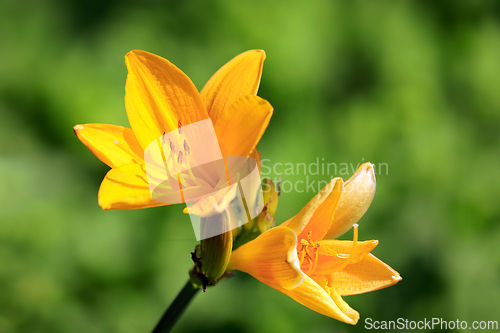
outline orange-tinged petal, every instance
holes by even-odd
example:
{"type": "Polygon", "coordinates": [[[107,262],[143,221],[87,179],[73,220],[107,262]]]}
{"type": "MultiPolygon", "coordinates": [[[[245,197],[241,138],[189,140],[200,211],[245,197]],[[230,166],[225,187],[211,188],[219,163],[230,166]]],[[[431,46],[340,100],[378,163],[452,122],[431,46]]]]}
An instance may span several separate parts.
{"type": "Polygon", "coordinates": [[[303,282],[304,275],[300,269],[296,249],[297,240],[296,235],[291,229],[283,227],[276,227],[269,230],[260,235],[255,239],[237,248],[232,254],[227,270],[239,270],[248,273],[260,281],[274,288],[286,290],[295,288],[303,282]]]}
{"type": "Polygon", "coordinates": [[[376,181],[372,163],[367,162],[361,165],[353,176],[346,181],[343,186],[342,192],[334,218],[330,228],[325,237],[331,239],[337,238],[349,230],[354,224],[358,222],[368,209],[374,197],[376,188],[376,181]]]}
{"type": "Polygon", "coordinates": [[[238,55],[218,70],[206,84],[202,90],[201,95],[206,107],[207,111],[215,125],[228,107],[241,96],[249,94],[256,95],[260,82],[265,53],[263,50],[251,50],[238,55]]]}
{"type": "Polygon", "coordinates": [[[311,237],[314,242],[321,241],[329,229],[333,219],[341,193],[342,185],[342,178],[336,178],[332,180],[333,188],[329,195],[324,201],[316,210],[308,223],[297,237],[299,241],[308,238],[308,233],[311,232],[311,237]]]}
{"type": "Polygon", "coordinates": [[[96,124],[84,124],[74,126],[74,131],[78,138],[103,162],[112,168],[114,168],[133,163],[144,163],[144,153],[136,138],[132,129],[116,125],[96,124]]]}
{"type": "Polygon", "coordinates": [[[308,276],[305,276],[302,284],[296,288],[291,290],[279,290],[281,291],[299,303],[319,313],[333,318],[349,324],[355,325],[359,319],[359,313],[353,309],[334,291],[329,294],[316,282],[308,276]]]}
{"type": "Polygon", "coordinates": [[[371,254],[367,254],[360,262],[346,266],[342,271],[332,273],[334,283],[332,287],[341,295],[352,295],[364,293],[388,287],[402,280],[402,279],[398,272],[371,254]]]}
{"type": "Polygon", "coordinates": [[[248,156],[252,153],[267,127],[273,112],[272,106],[265,100],[259,97],[251,95],[245,95],[234,102],[220,115],[219,119],[214,126],[215,130],[221,150],[223,156],[248,156]]]}
{"type": "Polygon", "coordinates": [[[304,208],[295,216],[281,225],[288,227],[294,230],[297,234],[301,234],[301,233],[306,227],[309,222],[316,211],[330,195],[333,190],[338,182],[338,177],[330,181],[316,196],[312,198],[304,208]]]}
{"type": "Polygon", "coordinates": [[[162,135],[178,128],[179,124],[183,126],[209,118],[197,89],[188,77],[179,69],[167,60],[154,54],[139,50],[135,50],[128,53],[125,57],[128,73],[126,84],[125,104],[129,122],[139,142],[144,150],[152,142],[162,135]]]}
{"type": "MultiPolygon", "coordinates": [[[[335,271],[336,269],[344,264],[346,260],[348,260],[353,263],[358,262],[368,255],[378,244],[378,240],[374,240],[359,242],[357,242],[354,254],[349,256],[353,248],[353,241],[328,240],[318,241],[320,245],[318,252],[319,256],[317,265],[312,275],[327,275],[335,271]]],[[[307,271],[309,267],[309,263],[305,261],[302,266],[303,271],[307,271]]]]}
{"type": "Polygon", "coordinates": [[[109,171],[101,184],[98,195],[99,205],[104,209],[130,209],[145,208],[166,205],[152,199],[143,165],[137,164],[130,164],[121,167],[112,169],[109,171]]]}

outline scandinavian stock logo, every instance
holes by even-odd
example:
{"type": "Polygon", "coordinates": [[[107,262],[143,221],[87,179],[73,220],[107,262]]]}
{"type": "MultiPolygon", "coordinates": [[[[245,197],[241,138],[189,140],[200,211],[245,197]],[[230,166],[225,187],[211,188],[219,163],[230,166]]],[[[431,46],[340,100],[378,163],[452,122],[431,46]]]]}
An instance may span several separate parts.
{"type": "Polygon", "coordinates": [[[151,143],[145,150],[144,155],[148,185],[153,199],[158,202],[167,204],[186,203],[188,212],[192,223],[197,240],[208,238],[228,231],[228,226],[213,226],[208,228],[204,227],[204,233],[200,233],[201,224],[207,221],[206,217],[218,214],[228,214],[230,223],[229,230],[234,229],[255,218],[262,210],[264,206],[259,170],[256,161],[250,157],[238,156],[223,156],[211,119],[207,119],[190,124],[164,134],[151,143]]]}

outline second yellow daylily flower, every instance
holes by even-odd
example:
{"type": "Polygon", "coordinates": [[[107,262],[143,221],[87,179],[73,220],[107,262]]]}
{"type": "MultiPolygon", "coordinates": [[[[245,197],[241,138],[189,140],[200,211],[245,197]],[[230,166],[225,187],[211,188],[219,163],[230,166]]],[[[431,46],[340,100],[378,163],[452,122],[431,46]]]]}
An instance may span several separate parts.
{"type": "Polygon", "coordinates": [[[343,184],[342,178],[335,178],[302,209],[296,216],[279,226],[266,231],[254,240],[233,251],[227,270],[240,270],[250,274],[260,281],[284,293],[312,310],[350,324],[356,324],[360,315],[343,300],[342,296],[359,294],[387,287],[400,281],[401,277],[397,272],[370,253],[379,242],[375,240],[358,242],[358,222],[370,205],[375,192],[375,177],[371,163],[362,164],[355,174],[343,184]],[[330,240],[348,231],[354,225],[354,241],[330,240]]]}
{"type": "MultiPolygon", "coordinates": [[[[131,129],[115,125],[95,124],[75,125],[74,130],[79,139],[102,161],[112,168],[105,177],[99,190],[99,205],[104,209],[129,209],[144,208],[165,205],[166,203],[156,201],[152,198],[147,178],[144,157],[144,152],[148,145],[162,136],[181,127],[207,119],[211,119],[220,148],[222,156],[250,156],[260,163],[260,157],[256,147],[270,120],[273,110],[268,102],[256,96],[260,81],[265,54],[263,50],[251,50],[237,56],[216,72],[199,93],[189,78],[179,69],[166,59],[144,51],[136,50],[128,53],[125,58],[128,73],[125,90],[125,105],[131,129]]],[[[183,184],[182,193],[204,194],[194,182],[183,184]]],[[[227,203],[230,199],[220,197],[220,202],[227,203]]],[[[227,191],[228,195],[234,195],[234,191],[227,191]]],[[[218,184],[222,188],[228,185],[218,184]]]]}

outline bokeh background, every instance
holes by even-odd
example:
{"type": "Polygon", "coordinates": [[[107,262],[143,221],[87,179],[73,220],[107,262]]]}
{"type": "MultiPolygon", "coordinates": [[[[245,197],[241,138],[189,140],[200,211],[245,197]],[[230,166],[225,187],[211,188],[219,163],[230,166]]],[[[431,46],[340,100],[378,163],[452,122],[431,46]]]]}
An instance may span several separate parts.
{"type": "MultiPolygon", "coordinates": [[[[0,332],[149,332],[185,282],[191,263],[189,253],[196,243],[188,217],[176,206],[133,211],[102,211],[97,204],[97,190],[108,168],[96,158],[73,135],[74,124],[98,122],[128,126],[123,100],[126,71],[123,56],[132,49],[144,49],[167,58],[188,74],[199,89],[221,65],[247,49],[262,48],[267,54],[259,95],[272,103],[276,111],[258,149],[271,163],[310,163],[322,158],[328,163],[387,163],[389,171],[377,174],[378,190],[372,206],[360,223],[360,239],[379,239],[380,245],[372,252],[400,272],[404,280],[394,287],[345,299],[362,315],[359,324],[353,327],[313,312],[243,273],[197,296],[176,327],[176,331],[235,332],[364,332],[364,319],[381,320],[440,318],[447,320],[499,320],[500,296],[500,130],[500,2],[483,0],[441,1],[263,1],[243,2],[228,0],[206,1],[43,1],[1,0],[0,11],[0,332]]],[[[279,223],[294,215],[315,194],[291,192],[281,195],[277,216],[279,223]]],[[[268,176],[291,181],[305,180],[306,174],[268,176]]],[[[318,180],[330,179],[334,174],[310,178],[318,180]]]]}

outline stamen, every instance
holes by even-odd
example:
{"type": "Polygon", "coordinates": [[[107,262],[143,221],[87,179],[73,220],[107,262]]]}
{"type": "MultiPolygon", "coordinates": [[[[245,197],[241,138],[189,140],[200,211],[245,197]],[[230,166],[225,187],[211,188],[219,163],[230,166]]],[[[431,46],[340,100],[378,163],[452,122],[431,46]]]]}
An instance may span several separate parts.
{"type": "Polygon", "coordinates": [[[190,153],[190,148],[188,144],[187,140],[184,140],[184,148],[185,154],[187,157],[190,153]]]}
{"type": "Polygon", "coordinates": [[[306,273],[307,275],[311,275],[315,270],[317,266],[318,262],[319,254],[318,252],[321,245],[320,243],[314,243],[312,237],[312,231],[309,231],[307,235],[307,239],[303,238],[300,242],[302,246],[298,254],[300,255],[300,260],[299,262],[301,266],[305,258],[307,258],[307,262],[309,263],[309,267],[306,273]],[[313,253],[311,253],[309,247],[313,247],[312,248],[313,253]]]}
{"type": "Polygon", "coordinates": [[[181,134],[182,134],[183,130],[182,126],[182,122],[180,118],[178,121],[178,133],[181,134]]]}
{"type": "Polygon", "coordinates": [[[180,166],[182,163],[183,153],[184,152],[180,151],[179,152],[177,160],[177,162],[180,166]]]}
{"type": "Polygon", "coordinates": [[[343,269],[344,268],[349,264],[353,262],[354,254],[355,256],[355,251],[357,246],[358,236],[358,229],[359,225],[358,224],[354,224],[353,227],[353,245],[351,251],[348,256],[344,263],[335,269],[336,270],[338,271],[343,269]]]}
{"type": "Polygon", "coordinates": [[[169,142],[171,153],[175,153],[175,146],[173,142],[169,139],[169,142]]]}
{"type": "Polygon", "coordinates": [[[304,247],[303,245],[300,251],[300,255],[301,255],[299,263],[299,266],[302,265],[303,261],[304,261],[305,255],[304,247]]]}
{"type": "Polygon", "coordinates": [[[319,257],[317,252],[318,252],[319,247],[314,246],[314,262],[311,260],[309,268],[307,272],[306,273],[307,275],[311,275],[315,270],[317,266],[318,260],[319,257]]]}
{"type": "Polygon", "coordinates": [[[302,265],[303,262],[305,257],[306,252],[305,252],[307,247],[309,243],[304,239],[302,239],[300,243],[301,243],[302,246],[299,252],[300,256],[301,256],[300,259],[299,265],[302,265]]]}

